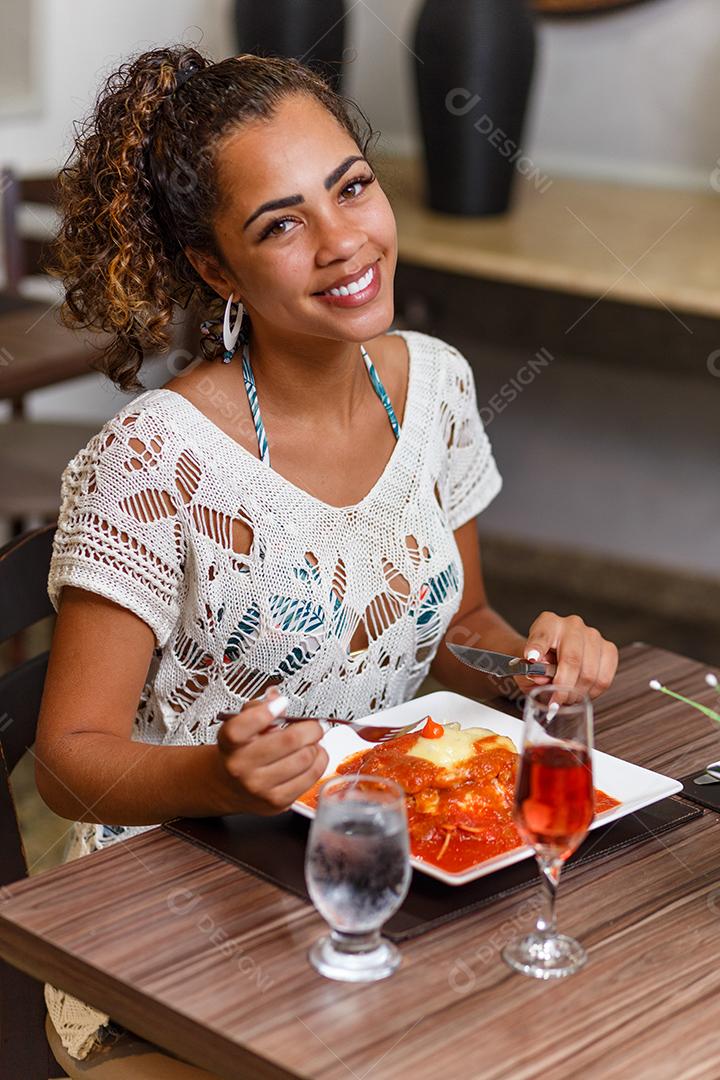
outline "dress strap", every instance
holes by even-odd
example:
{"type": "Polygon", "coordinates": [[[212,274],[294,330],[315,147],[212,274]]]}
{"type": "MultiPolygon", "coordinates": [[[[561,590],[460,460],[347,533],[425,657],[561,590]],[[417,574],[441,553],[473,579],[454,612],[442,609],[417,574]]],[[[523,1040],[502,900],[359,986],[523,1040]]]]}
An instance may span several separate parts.
{"type": "MultiPolygon", "coordinates": [[[[246,340],[243,344],[242,364],[244,380],[251,412],[258,442],[258,448],[261,461],[269,467],[270,459],[268,443],[260,410],[255,381],[250,360],[248,344],[246,340]]],[[[400,430],[396,415],[387,393],[373,364],[365,348],[361,344],[361,353],[372,384],[387,413],[395,438],[399,438],[400,430]]]]}
{"type": "Polygon", "coordinates": [[[266,465],[270,466],[269,448],[261,415],[259,405],[253,371],[251,366],[247,340],[243,344],[243,375],[250,408],[257,436],[260,459],[266,465]]]}
{"type": "Polygon", "coordinates": [[[388,415],[392,429],[396,439],[400,437],[400,428],[391,401],[369,356],[363,345],[361,345],[361,352],[373,386],[388,415]]]}

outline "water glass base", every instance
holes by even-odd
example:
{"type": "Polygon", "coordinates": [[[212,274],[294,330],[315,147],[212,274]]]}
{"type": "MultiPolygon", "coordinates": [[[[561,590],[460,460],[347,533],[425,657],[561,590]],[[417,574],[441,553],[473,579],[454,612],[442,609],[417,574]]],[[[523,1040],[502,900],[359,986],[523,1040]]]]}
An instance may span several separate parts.
{"type": "Polygon", "coordinates": [[[581,944],[567,935],[552,935],[535,932],[510,942],[504,949],[502,955],[506,963],[517,972],[541,979],[561,978],[573,973],[581,968],[587,960],[587,954],[581,944]]]}
{"type": "Polygon", "coordinates": [[[324,977],[340,981],[361,982],[381,980],[393,974],[401,962],[400,951],[390,942],[382,938],[376,947],[368,951],[358,952],[343,951],[337,948],[330,934],[318,940],[310,949],[308,955],[312,966],[324,977]]]}

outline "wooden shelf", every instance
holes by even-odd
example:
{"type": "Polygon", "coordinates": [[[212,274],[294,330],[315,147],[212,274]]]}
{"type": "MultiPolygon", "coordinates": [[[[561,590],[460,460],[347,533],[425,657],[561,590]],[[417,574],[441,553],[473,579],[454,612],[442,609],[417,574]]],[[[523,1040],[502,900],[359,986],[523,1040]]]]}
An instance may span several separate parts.
{"type": "Polygon", "coordinates": [[[512,208],[508,214],[489,217],[468,217],[443,214],[427,209],[424,197],[424,172],[418,159],[385,157],[378,160],[378,175],[392,204],[398,225],[399,259],[403,262],[471,276],[657,308],[668,308],[679,317],[684,313],[713,317],[720,315],[720,267],[714,239],[720,234],[720,194],[555,177],[541,192],[530,179],[517,175],[512,208]]]}

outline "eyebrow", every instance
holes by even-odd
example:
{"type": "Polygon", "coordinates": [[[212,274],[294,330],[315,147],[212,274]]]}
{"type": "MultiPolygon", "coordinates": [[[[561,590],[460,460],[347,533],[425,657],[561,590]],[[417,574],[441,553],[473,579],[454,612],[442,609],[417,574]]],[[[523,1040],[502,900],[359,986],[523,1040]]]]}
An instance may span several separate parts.
{"type": "MultiPolygon", "coordinates": [[[[243,231],[259,216],[270,211],[296,205],[305,201],[303,195],[297,194],[280,199],[265,202],[250,215],[243,225],[243,231]]],[[[367,160],[361,155],[355,155],[347,158],[330,173],[324,180],[324,186],[328,191],[336,184],[353,163],[367,160]]]]}

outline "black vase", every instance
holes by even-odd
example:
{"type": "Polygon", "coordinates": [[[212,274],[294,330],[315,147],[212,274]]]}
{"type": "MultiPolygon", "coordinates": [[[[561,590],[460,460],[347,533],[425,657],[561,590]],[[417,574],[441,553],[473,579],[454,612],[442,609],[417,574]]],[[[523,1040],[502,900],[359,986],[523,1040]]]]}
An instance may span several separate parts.
{"type": "Polygon", "coordinates": [[[234,16],[239,51],[268,55],[294,57],[324,75],[336,91],[342,92],[346,21],[344,0],[235,0],[234,16]]]}
{"type": "Polygon", "coordinates": [[[527,0],[425,0],[417,21],[414,40],[414,66],[427,181],[428,206],[441,212],[464,215],[487,215],[507,211],[517,170],[531,172],[522,150],[521,139],[534,66],[536,43],[535,24],[527,0]]]}

